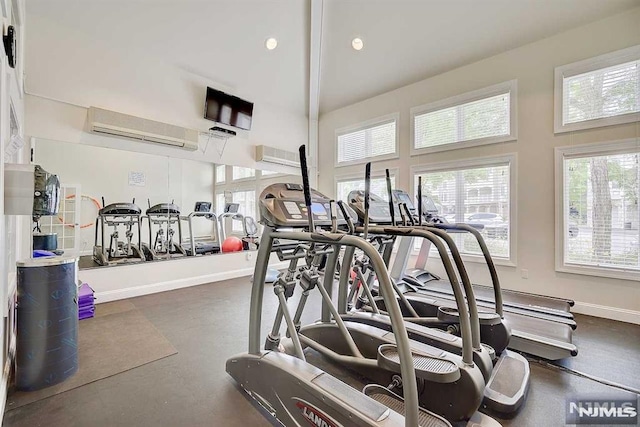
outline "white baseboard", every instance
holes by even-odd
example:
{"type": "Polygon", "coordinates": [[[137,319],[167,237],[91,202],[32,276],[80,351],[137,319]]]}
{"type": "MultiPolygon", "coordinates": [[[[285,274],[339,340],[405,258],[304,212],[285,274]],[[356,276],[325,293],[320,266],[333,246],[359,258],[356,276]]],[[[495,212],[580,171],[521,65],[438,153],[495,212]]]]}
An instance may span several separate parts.
{"type": "Polygon", "coordinates": [[[639,324],[640,326],[640,311],[631,310],[582,302],[576,301],[574,306],[571,309],[572,312],[596,317],[605,318],[628,323],[639,324]]]}
{"type": "MultiPolygon", "coordinates": [[[[96,304],[119,300],[129,298],[156,293],[179,289],[187,287],[205,284],[240,277],[253,275],[254,267],[239,269],[206,275],[168,281],[114,290],[95,293],[96,304]]],[[[289,262],[270,263],[270,268],[280,269],[288,267],[289,262]]]]}

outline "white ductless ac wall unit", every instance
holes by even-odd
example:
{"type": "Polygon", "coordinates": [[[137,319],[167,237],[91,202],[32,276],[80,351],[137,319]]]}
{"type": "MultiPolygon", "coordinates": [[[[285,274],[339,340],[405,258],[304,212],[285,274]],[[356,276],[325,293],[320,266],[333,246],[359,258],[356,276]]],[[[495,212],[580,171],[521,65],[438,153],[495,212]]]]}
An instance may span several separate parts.
{"type": "Polygon", "coordinates": [[[89,107],[87,117],[87,131],[91,133],[118,137],[122,137],[142,142],[172,146],[188,150],[194,151],[198,149],[198,132],[194,130],[116,112],[94,107],[89,107]]]}
{"type": "Polygon", "coordinates": [[[300,163],[299,154],[296,152],[292,152],[284,150],[263,145],[256,145],[256,161],[296,167],[300,167],[300,163]]]}

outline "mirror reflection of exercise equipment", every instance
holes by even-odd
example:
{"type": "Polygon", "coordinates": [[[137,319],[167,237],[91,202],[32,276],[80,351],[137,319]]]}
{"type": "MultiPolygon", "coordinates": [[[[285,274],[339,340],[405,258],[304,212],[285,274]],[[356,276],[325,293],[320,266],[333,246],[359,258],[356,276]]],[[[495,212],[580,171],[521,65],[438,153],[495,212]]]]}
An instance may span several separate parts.
{"type": "MultiPolygon", "coordinates": [[[[242,224],[243,230],[245,226],[244,221],[244,216],[239,212],[239,203],[230,203],[225,203],[224,212],[218,216],[219,225],[220,229],[220,235],[221,241],[224,241],[227,237],[226,227],[227,223],[226,219],[228,218],[231,220],[231,224],[233,224],[233,221],[238,221],[242,224]]],[[[233,230],[233,226],[231,225],[231,226],[233,230]]]]}
{"type": "Polygon", "coordinates": [[[231,221],[231,227],[233,230],[233,221],[237,221],[241,223],[242,227],[242,235],[241,239],[242,245],[242,250],[257,249],[259,239],[258,236],[258,226],[254,218],[247,216],[245,216],[239,212],[239,203],[225,203],[224,211],[218,218],[220,229],[221,242],[223,242],[228,239],[226,231],[227,223],[226,219],[229,218],[231,221]]]}
{"type": "Polygon", "coordinates": [[[106,206],[103,198],[103,208],[99,210],[98,216],[96,220],[95,243],[93,250],[93,257],[95,262],[102,266],[126,263],[142,262],[146,259],[142,250],[141,235],[141,230],[142,214],[141,210],[135,203],[135,199],[130,203],[114,203],[106,206]],[[109,242],[109,247],[106,246],[106,227],[113,227],[109,242]],[[126,241],[119,241],[119,227],[124,227],[126,241]],[[137,228],[137,233],[138,241],[136,245],[133,240],[134,236],[133,231],[134,227],[137,228]]]}
{"type": "Polygon", "coordinates": [[[181,245],[182,239],[182,234],[180,210],[178,206],[172,202],[170,203],[162,203],[151,206],[149,199],[148,202],[149,208],[146,210],[145,217],[147,221],[149,236],[148,244],[143,243],[142,247],[147,261],[175,257],[186,256],[186,252],[181,245]],[[177,225],[178,235],[177,240],[174,239],[175,233],[173,225],[177,225]],[[153,233],[154,225],[158,227],[154,238],[153,233]]]}
{"type": "Polygon", "coordinates": [[[212,203],[199,201],[195,203],[194,211],[187,216],[180,217],[182,221],[187,221],[189,229],[189,239],[183,242],[183,246],[187,256],[191,256],[220,253],[220,242],[217,223],[217,217],[211,210],[212,203]],[[199,237],[194,235],[193,219],[202,218],[213,222],[213,232],[211,236],[199,237]]]}
{"type": "Polygon", "coordinates": [[[64,252],[58,250],[57,233],[43,233],[40,226],[40,220],[42,216],[48,216],[57,215],[60,202],[60,182],[58,176],[45,171],[41,166],[35,164],[34,171],[34,190],[32,219],[34,224],[33,229],[33,251],[41,251],[50,252],[59,256],[64,252]]]}

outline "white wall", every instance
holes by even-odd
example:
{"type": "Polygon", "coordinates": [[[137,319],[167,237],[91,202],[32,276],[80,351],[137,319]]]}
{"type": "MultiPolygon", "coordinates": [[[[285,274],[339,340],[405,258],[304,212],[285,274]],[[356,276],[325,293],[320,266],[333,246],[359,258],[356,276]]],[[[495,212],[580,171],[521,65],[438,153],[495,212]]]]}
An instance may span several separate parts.
{"type": "MultiPolygon", "coordinates": [[[[25,40],[26,93],[33,95],[28,97],[26,109],[28,135],[69,142],[84,142],[82,131],[87,107],[94,106],[206,132],[214,123],[203,118],[206,87],[211,86],[227,91],[254,102],[254,112],[251,131],[238,131],[238,136],[230,140],[222,160],[212,150],[200,156],[201,160],[254,167],[253,145],[262,144],[293,151],[308,139],[307,115],[275,104],[265,94],[252,93],[251,89],[224,84],[230,76],[220,75],[228,67],[206,69],[206,77],[190,70],[190,64],[175,64],[171,50],[162,55],[156,55],[122,43],[115,43],[107,37],[89,36],[71,25],[66,25],[37,12],[35,7],[30,13],[31,29],[25,40]],[[54,99],[61,102],[45,100],[54,99]]],[[[234,61],[232,55],[219,61],[234,61]]],[[[144,32],[131,37],[145,37],[144,32]]],[[[176,157],[180,157],[179,150],[173,150],[176,157]]]]}
{"type": "MultiPolygon", "coordinates": [[[[398,187],[411,189],[410,166],[516,153],[517,157],[517,229],[512,238],[517,239],[516,267],[499,266],[501,283],[507,288],[574,299],[578,302],[575,310],[610,317],[620,316],[640,323],[640,289],[638,282],[560,273],[555,272],[554,255],[554,147],[620,139],[640,137],[640,127],[638,123],[557,135],[553,134],[553,91],[554,67],[635,45],[640,44],[640,7],[632,10],[522,47],[325,114],[320,119],[319,189],[329,194],[335,193],[334,176],[353,173],[364,174],[364,165],[334,168],[335,130],[387,114],[399,113],[400,159],[373,164],[373,169],[396,168],[400,171],[398,187]],[[514,142],[447,151],[424,156],[410,156],[410,108],[502,82],[518,79],[518,140],[514,142]],[[521,269],[528,269],[529,279],[521,278],[521,269]]],[[[469,265],[470,275],[478,282],[490,283],[486,267],[481,264],[469,265]]],[[[439,262],[431,262],[430,269],[440,270],[439,262]]]]}
{"type": "MultiPolygon", "coordinates": [[[[18,134],[24,137],[24,120],[23,59],[24,47],[18,41],[17,64],[15,69],[9,67],[3,44],[0,44],[0,250],[3,254],[0,258],[0,311],[3,317],[2,327],[0,331],[0,341],[2,348],[0,355],[0,367],[2,371],[0,383],[0,414],[4,414],[11,365],[15,350],[15,319],[16,271],[15,260],[23,257],[28,251],[28,245],[24,245],[30,230],[30,218],[4,215],[4,163],[24,163],[28,160],[27,148],[15,151],[8,156],[5,155],[5,147],[10,143],[10,108],[12,108],[19,128],[18,134]]],[[[17,31],[18,40],[24,40],[26,26],[24,0],[9,0],[4,1],[0,17],[4,30],[9,25],[14,25],[17,31]]]]}
{"type": "MultiPolygon", "coordinates": [[[[221,163],[278,171],[286,173],[295,171],[290,167],[255,162],[255,145],[263,144],[296,152],[299,145],[307,141],[307,119],[284,111],[266,109],[260,120],[257,115],[255,121],[265,120],[262,131],[254,127],[250,132],[244,132],[233,138],[228,139],[225,147],[224,141],[216,138],[209,138],[207,134],[200,134],[200,150],[191,151],[105,136],[91,134],[84,131],[87,117],[87,108],[26,94],[25,100],[26,134],[31,137],[97,146],[206,162],[221,163]]],[[[123,99],[122,105],[114,105],[109,108],[119,112],[135,115],[140,117],[161,120],[141,110],[132,111],[123,99]]],[[[189,127],[205,132],[213,123],[202,119],[205,123],[189,127]]],[[[165,103],[168,112],[177,112],[168,98],[165,103]]],[[[97,106],[102,104],[96,99],[88,104],[97,106]]],[[[176,123],[169,118],[165,122],[176,123]]]]}
{"type": "MultiPolygon", "coordinates": [[[[256,252],[241,252],[206,256],[190,257],[166,261],[153,262],[85,270],[81,270],[78,276],[80,280],[89,284],[95,291],[96,303],[100,303],[207,283],[243,276],[253,275],[256,252]],[[189,275],[185,276],[184,271],[190,271],[189,275]]],[[[279,263],[276,256],[272,256],[270,264],[275,268],[285,268],[287,263],[279,263]]]]}

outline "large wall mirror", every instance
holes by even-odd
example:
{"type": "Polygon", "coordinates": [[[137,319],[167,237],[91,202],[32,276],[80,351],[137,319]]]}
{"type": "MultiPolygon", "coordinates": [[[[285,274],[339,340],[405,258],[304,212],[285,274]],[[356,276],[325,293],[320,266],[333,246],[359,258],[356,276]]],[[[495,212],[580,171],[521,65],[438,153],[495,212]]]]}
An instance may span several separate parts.
{"type": "Polygon", "coordinates": [[[258,199],[263,189],[275,182],[300,182],[300,176],[233,165],[217,164],[95,146],[37,138],[34,149],[34,162],[49,173],[58,175],[61,184],[60,209],[58,216],[42,217],[34,226],[34,250],[44,245],[54,245],[58,251],[72,252],[80,254],[80,269],[105,266],[128,265],[138,262],[160,261],[222,253],[220,249],[239,250],[254,250],[259,242],[261,228],[259,224],[258,199]],[[239,239],[229,239],[229,245],[222,247],[225,238],[234,236],[239,239]]]}

